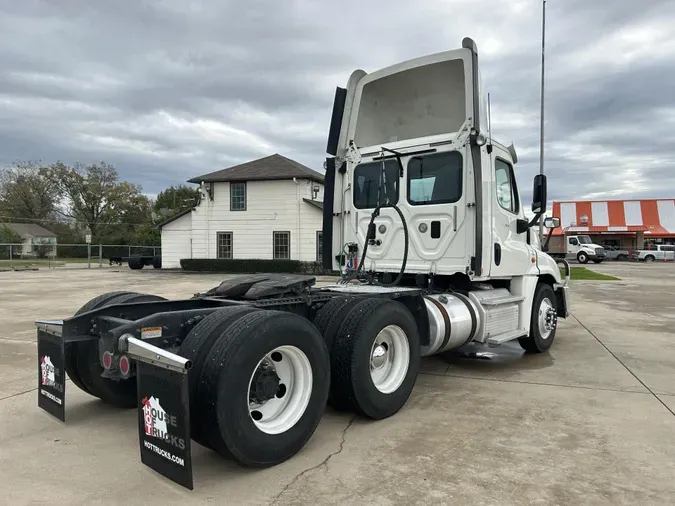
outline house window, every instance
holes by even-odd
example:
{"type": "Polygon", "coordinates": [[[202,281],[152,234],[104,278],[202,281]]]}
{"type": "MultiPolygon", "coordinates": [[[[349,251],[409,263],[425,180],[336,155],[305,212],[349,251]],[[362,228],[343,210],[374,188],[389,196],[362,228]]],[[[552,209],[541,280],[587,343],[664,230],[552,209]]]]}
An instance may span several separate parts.
{"type": "Polygon", "coordinates": [[[290,232],[273,232],[273,259],[290,259],[290,232]]]}
{"type": "Polygon", "coordinates": [[[217,232],[217,259],[233,259],[233,236],[232,232],[217,232]]]}
{"type": "Polygon", "coordinates": [[[239,182],[237,183],[230,183],[230,198],[231,202],[230,211],[246,211],[246,182],[239,182]]]}
{"type": "Polygon", "coordinates": [[[316,261],[318,262],[322,262],[323,254],[323,235],[322,231],[317,231],[316,234],[316,261]]]}

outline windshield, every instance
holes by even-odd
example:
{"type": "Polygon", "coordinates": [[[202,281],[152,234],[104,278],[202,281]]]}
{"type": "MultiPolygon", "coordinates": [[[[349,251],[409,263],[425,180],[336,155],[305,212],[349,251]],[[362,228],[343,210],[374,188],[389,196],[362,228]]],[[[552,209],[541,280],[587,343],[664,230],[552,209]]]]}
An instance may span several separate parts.
{"type": "Polygon", "coordinates": [[[589,236],[581,235],[583,236],[578,236],[579,243],[582,244],[592,244],[592,242],[589,236]]]}

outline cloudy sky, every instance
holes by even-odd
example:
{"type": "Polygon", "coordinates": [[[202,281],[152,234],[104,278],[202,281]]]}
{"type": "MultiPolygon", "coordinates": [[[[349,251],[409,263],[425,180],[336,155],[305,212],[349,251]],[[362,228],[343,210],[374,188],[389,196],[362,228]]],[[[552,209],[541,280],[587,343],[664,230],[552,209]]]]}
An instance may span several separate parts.
{"type": "MultiPolygon", "coordinates": [[[[376,0],[331,2],[312,0],[261,1],[203,0],[21,0],[0,0],[3,28],[0,43],[0,166],[19,160],[82,162],[106,161],[115,165],[123,178],[142,185],[145,192],[154,193],[199,174],[278,152],[321,171],[335,85],[343,86],[354,68],[372,71],[403,60],[460,46],[462,38],[469,35],[477,42],[486,89],[491,93],[493,134],[505,142],[514,141],[520,157],[518,178],[528,200],[532,177],[538,170],[541,4],[539,0],[376,0]]],[[[548,0],[547,41],[546,167],[550,199],[653,197],[675,197],[675,39],[670,28],[675,24],[675,3],[671,0],[548,0]]]]}

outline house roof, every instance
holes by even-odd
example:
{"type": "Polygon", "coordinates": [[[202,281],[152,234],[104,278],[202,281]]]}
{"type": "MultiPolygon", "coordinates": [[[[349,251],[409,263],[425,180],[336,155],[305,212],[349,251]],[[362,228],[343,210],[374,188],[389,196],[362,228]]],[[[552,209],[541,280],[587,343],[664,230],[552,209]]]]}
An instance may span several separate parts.
{"type": "Polygon", "coordinates": [[[160,229],[164,226],[188,214],[194,210],[196,208],[192,207],[190,207],[178,213],[177,213],[163,221],[155,225],[155,228],[160,229]]]}
{"type": "Polygon", "coordinates": [[[36,224],[32,223],[4,223],[3,225],[9,228],[22,237],[57,237],[56,234],[36,224]]]}
{"type": "Polygon", "coordinates": [[[217,171],[193,178],[187,181],[192,183],[211,182],[283,180],[296,178],[307,179],[324,184],[324,175],[309,168],[295,161],[278,154],[274,154],[269,156],[217,171]]]}
{"type": "Polygon", "coordinates": [[[323,210],[323,203],[322,201],[312,200],[307,198],[303,198],[303,201],[308,204],[318,208],[318,209],[323,210]]]}
{"type": "Polygon", "coordinates": [[[553,235],[562,235],[566,232],[607,233],[631,233],[643,231],[646,236],[675,237],[675,199],[646,199],[642,200],[575,201],[553,202],[553,216],[560,217],[561,227],[554,230],[553,235]]]}

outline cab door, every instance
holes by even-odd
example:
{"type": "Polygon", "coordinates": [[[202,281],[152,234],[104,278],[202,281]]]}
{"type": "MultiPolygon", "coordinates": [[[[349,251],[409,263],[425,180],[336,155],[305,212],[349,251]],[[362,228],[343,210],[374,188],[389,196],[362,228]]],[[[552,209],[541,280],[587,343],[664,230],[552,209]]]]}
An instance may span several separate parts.
{"type": "Polygon", "coordinates": [[[508,277],[526,274],[531,265],[532,251],[527,242],[527,232],[519,234],[517,230],[517,220],[525,216],[521,205],[513,167],[507,152],[503,151],[496,144],[492,154],[493,186],[492,197],[492,259],[490,275],[494,277],[508,277]]]}

